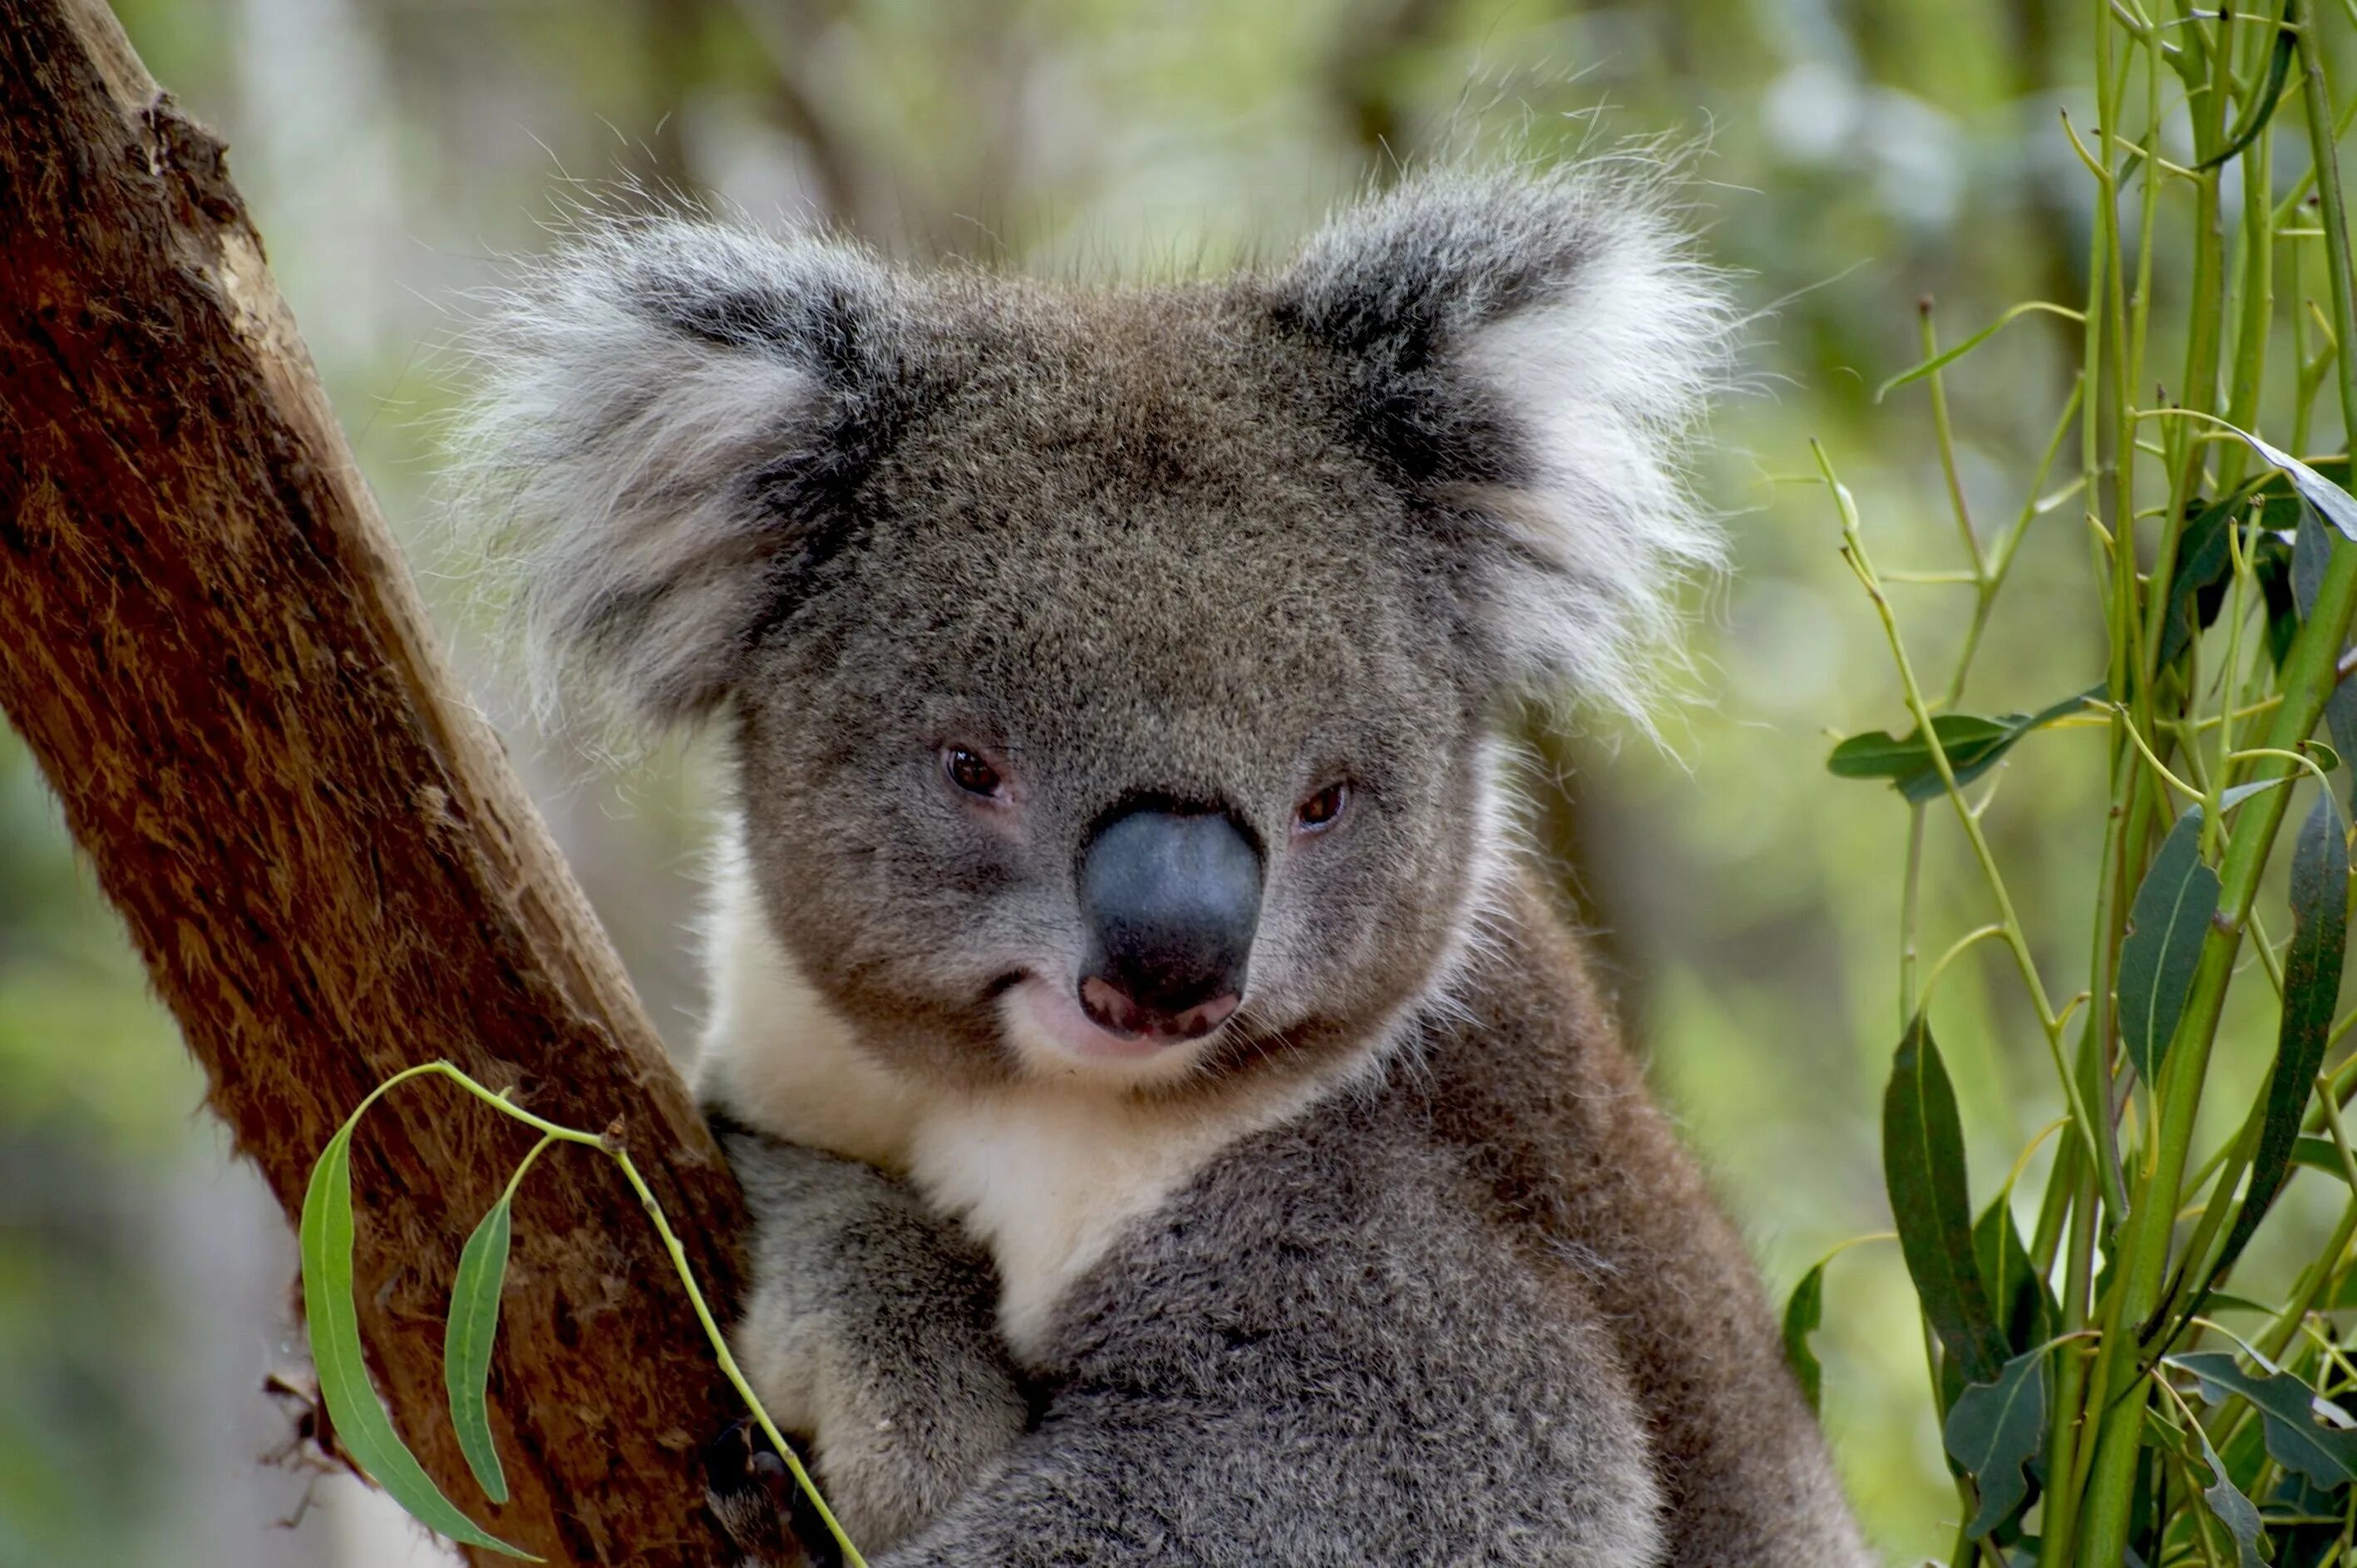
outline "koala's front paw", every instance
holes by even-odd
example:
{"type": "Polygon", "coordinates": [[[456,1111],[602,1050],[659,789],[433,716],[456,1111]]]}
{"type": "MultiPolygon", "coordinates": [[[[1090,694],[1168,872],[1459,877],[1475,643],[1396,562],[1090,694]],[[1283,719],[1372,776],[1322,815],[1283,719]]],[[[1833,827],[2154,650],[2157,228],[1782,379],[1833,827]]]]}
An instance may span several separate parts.
{"type": "Polygon", "coordinates": [[[810,1436],[816,1477],[830,1506],[863,1552],[879,1550],[927,1523],[984,1475],[1024,1429],[1028,1411],[996,1326],[996,1280],[986,1257],[926,1208],[905,1185],[856,1163],[732,1128],[722,1141],[754,1212],[753,1291],[730,1337],[733,1350],[773,1420],[785,1431],[810,1436]]]}
{"type": "Polygon", "coordinates": [[[816,1568],[800,1547],[801,1533],[792,1521],[799,1495],[785,1463],[770,1446],[754,1422],[748,1418],[733,1423],[704,1450],[707,1504],[739,1556],[744,1568],[816,1568]]]}

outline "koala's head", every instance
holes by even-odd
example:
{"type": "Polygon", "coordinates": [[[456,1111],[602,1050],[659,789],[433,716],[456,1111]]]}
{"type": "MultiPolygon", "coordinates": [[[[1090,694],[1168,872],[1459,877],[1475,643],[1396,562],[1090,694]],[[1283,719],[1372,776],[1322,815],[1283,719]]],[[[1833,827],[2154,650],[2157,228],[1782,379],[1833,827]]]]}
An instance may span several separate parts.
{"type": "Polygon", "coordinates": [[[1626,710],[1674,629],[1675,585],[1715,544],[1681,488],[1675,459],[1724,338],[1718,295],[1659,206],[1624,177],[1570,173],[1427,176],[1333,221],[1284,268],[1212,282],[1092,292],[959,270],[910,274],[844,242],[656,220],[597,232],[546,264],[505,303],[490,347],[474,449],[524,535],[529,619],[567,670],[662,723],[721,714],[733,742],[746,851],[770,921],[809,980],[878,1053],[967,1079],[1075,1074],[1127,1088],[1301,1068],[1372,1039],[1448,982],[1499,864],[1494,735],[1522,697],[1565,691],[1626,710]]]}

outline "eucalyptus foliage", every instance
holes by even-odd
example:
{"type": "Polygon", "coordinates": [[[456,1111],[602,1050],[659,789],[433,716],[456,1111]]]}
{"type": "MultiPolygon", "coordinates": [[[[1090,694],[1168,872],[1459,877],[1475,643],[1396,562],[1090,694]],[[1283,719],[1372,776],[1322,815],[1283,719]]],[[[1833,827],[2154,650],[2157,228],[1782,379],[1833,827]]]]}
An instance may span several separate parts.
{"type": "Polygon", "coordinates": [[[613,1161],[661,1236],[719,1366],[812,1504],[849,1568],[866,1566],[799,1459],[745,1380],[686,1262],[684,1251],[628,1152],[615,1137],[568,1128],[528,1112],[448,1064],[436,1061],[399,1072],[369,1094],[335,1133],[315,1165],[300,1218],[299,1240],[307,1326],[323,1402],[345,1455],[414,1518],[453,1541],[529,1561],[540,1561],[485,1529],[439,1488],[399,1435],[369,1379],[354,1292],[355,1230],[349,1150],[354,1130],[375,1101],[409,1079],[434,1075],[454,1082],[478,1100],[541,1133],[462,1248],[446,1321],[445,1373],[450,1419],[475,1484],[492,1505],[508,1501],[508,1488],[490,1423],[489,1380],[511,1238],[513,1199],[531,1166],[554,1144],[581,1144],[597,1150],[613,1161]]]}
{"type": "MultiPolygon", "coordinates": [[[[2250,8],[2098,0],[2092,37],[2097,124],[2059,127],[2094,185],[2086,299],[2028,302],[1943,352],[1924,313],[1922,362],[1884,384],[1896,407],[1923,388],[1966,569],[1881,574],[1868,552],[1874,532],[1821,447],[1816,463],[1839,513],[1843,554],[1886,631],[1908,725],[1840,741],[1828,761],[1837,778],[1889,782],[1905,825],[1897,1046],[1884,1110],[1884,1166],[1900,1249],[1921,1306],[1934,1399],[1957,1488],[1954,1563],[2323,1565],[2357,1563],[2357,1364],[2344,1346],[2357,1294],[2357,1194],[2287,1292],[2258,1300],[2225,1288],[2290,1180],[2318,1167],[2357,1184],[2341,1111],[2357,1089],[2357,1057],[2333,1058],[2357,1015],[2338,1013],[2351,897],[2348,747],[2357,744],[2357,682],[2343,689],[2357,591],[2357,516],[2345,455],[2298,458],[2329,384],[2346,429],[2357,429],[2350,239],[2334,142],[2357,104],[2335,105],[2320,30],[2357,27],[2357,6],[2281,0],[2250,8]],[[1979,941],[2002,943],[2046,1041],[2059,1139],[2026,1241],[2014,1222],[2016,1173],[1975,1220],[1964,1124],[1933,1030],[1941,975],[1979,941]],[[2030,774],[2060,730],[2102,731],[2110,769],[2087,972],[2075,994],[2059,994],[1983,817],[2004,776],[2030,774]],[[2001,328],[2031,313],[2064,319],[2081,341],[2080,372],[2013,523],[1985,536],[1966,509],[1942,383],[2001,328]],[[1980,636],[2028,529],[2082,521],[2109,654],[2104,668],[2056,671],[2078,694],[1987,717],[1959,706],[1980,636]],[[2277,1019],[2267,1080],[2212,1148],[2196,1147],[2230,987],[2266,987],[2277,1019]],[[1916,952],[1927,828],[1950,815],[1965,837],[1991,918],[1924,970],[1916,952]],[[1975,596],[1971,630],[1942,689],[1920,676],[1886,582],[1955,582],[1975,596]],[[2181,341],[2171,341],[2154,314],[2155,277],[2190,279],[2181,341]],[[2075,445],[2078,474],[2051,488],[2049,464],[2075,445]],[[2260,1325],[2240,1338],[2210,1315],[2232,1307],[2260,1325]]],[[[1786,1316],[1794,1366],[1813,1391],[1823,1378],[1806,1337],[1840,1297],[1818,1265],[1786,1316]]]]}

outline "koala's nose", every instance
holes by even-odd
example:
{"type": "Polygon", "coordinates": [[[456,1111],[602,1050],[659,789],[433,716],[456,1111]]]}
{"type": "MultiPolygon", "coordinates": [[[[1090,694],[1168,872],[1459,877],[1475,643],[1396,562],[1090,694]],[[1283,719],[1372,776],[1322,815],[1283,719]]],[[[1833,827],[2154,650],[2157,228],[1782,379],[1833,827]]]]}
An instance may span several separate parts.
{"type": "Polygon", "coordinates": [[[1217,811],[1138,808],[1100,826],[1082,852],[1079,881],[1080,905],[1090,940],[1079,990],[1081,1005],[1100,1026],[1123,1035],[1198,1037],[1223,1022],[1241,1001],[1263,893],[1259,850],[1232,817],[1217,811]]]}

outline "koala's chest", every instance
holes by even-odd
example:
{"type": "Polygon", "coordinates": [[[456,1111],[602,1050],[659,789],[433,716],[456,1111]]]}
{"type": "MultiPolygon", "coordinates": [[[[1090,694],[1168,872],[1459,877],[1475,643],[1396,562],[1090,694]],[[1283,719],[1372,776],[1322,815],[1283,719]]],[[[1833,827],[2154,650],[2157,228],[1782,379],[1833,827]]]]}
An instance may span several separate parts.
{"type": "Polygon", "coordinates": [[[1045,1361],[1056,1306],[1071,1284],[1097,1262],[1126,1226],[1156,1210],[1241,1130],[1222,1118],[1141,1116],[1134,1107],[1045,1093],[1019,1091],[933,1107],[920,1119],[907,1164],[911,1177],[937,1208],[955,1216],[993,1257],[1001,1277],[1000,1326],[1017,1356],[1037,1369],[1045,1361]]]}

